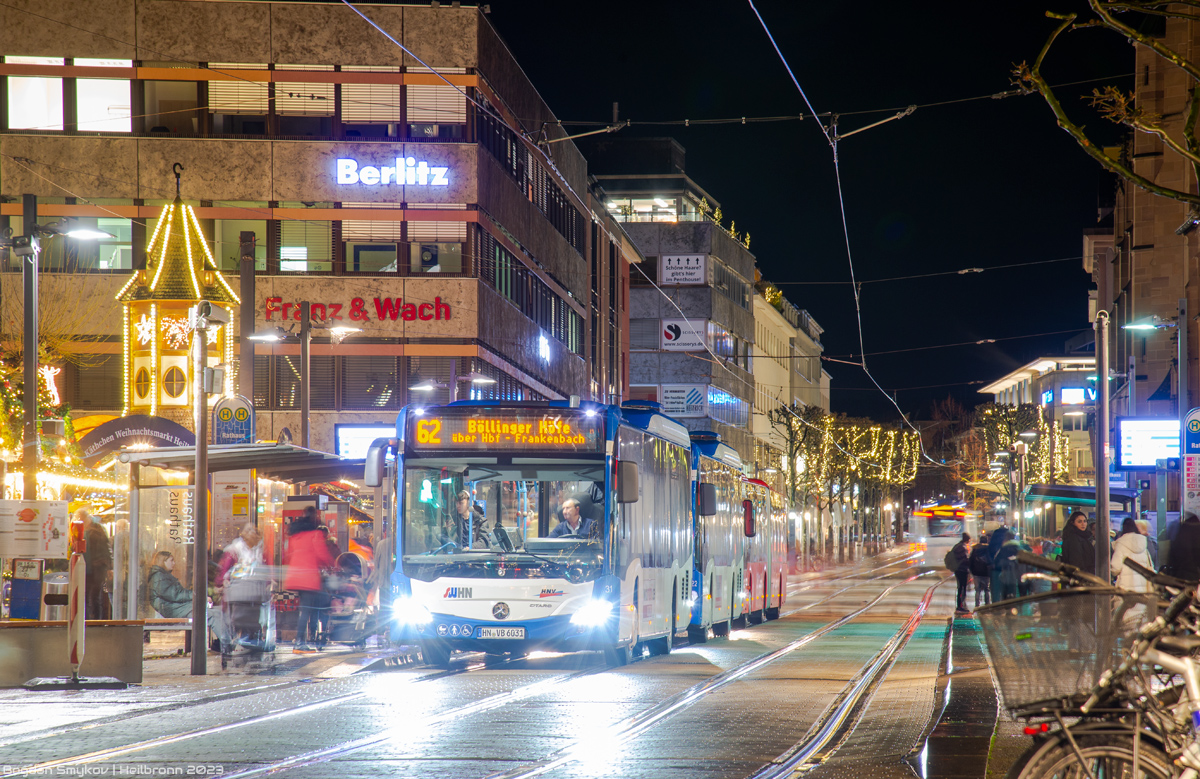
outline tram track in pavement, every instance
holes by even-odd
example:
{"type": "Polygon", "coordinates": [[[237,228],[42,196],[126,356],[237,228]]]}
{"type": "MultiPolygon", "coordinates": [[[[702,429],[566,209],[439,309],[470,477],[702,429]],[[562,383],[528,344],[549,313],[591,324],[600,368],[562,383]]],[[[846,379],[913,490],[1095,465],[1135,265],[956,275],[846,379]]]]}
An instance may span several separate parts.
{"type": "MultiPolygon", "coordinates": [[[[145,716],[183,710],[210,704],[235,700],[261,694],[281,692],[300,687],[337,681],[333,679],[316,680],[306,677],[202,696],[180,701],[145,707],[114,715],[92,719],[80,725],[58,727],[26,732],[16,737],[0,740],[0,749],[44,738],[57,737],[91,730],[145,716]]],[[[790,594],[812,589],[831,583],[882,571],[918,559],[921,555],[917,553],[871,569],[850,571],[831,577],[820,577],[787,585],[790,594]]],[[[478,669],[479,665],[469,664],[465,668],[448,671],[440,671],[413,680],[434,679],[478,669]]],[[[848,590],[859,584],[877,580],[884,576],[875,576],[844,588],[827,597],[831,598],[848,590]]],[[[806,606],[786,612],[780,616],[786,616],[817,606],[829,598],[825,598],[806,606]]],[[[502,663],[491,667],[504,667],[502,663]]]]}
{"type": "MultiPolygon", "coordinates": [[[[594,736],[553,754],[542,761],[506,772],[490,775],[487,779],[518,779],[536,776],[594,753],[597,739],[604,742],[605,747],[617,746],[638,736],[665,720],[690,707],[710,694],[843,626],[875,606],[899,587],[931,573],[926,572],[913,575],[887,588],[863,606],[793,641],[781,648],[757,657],[690,687],[654,706],[617,723],[598,737],[594,736]]],[[[326,763],[362,750],[399,741],[406,736],[387,733],[358,739],[274,762],[224,774],[225,779],[244,779],[326,763]]],[[[422,722],[427,727],[455,719],[464,715],[493,709],[518,701],[503,694],[439,714],[422,722]]],[[[608,669],[604,666],[583,670],[556,680],[547,680],[546,688],[519,697],[523,700],[546,691],[560,683],[608,669]]]]}
{"type": "MultiPolygon", "coordinates": [[[[227,732],[233,729],[250,726],[350,702],[367,697],[368,691],[358,691],[334,696],[308,704],[269,712],[218,725],[190,730],[120,746],[24,766],[0,772],[0,778],[33,774],[55,773],[69,767],[93,763],[183,741],[227,732]]],[[[71,735],[149,715],[160,714],[259,695],[313,687],[320,684],[345,682],[346,677],[318,680],[305,678],[285,683],[259,686],[252,689],[212,695],[182,703],[151,707],[90,721],[80,726],[33,731],[16,738],[0,742],[0,749],[47,738],[71,735]]],[[[502,667],[504,663],[489,665],[479,660],[457,668],[427,673],[408,680],[406,684],[417,684],[465,674],[474,671],[502,667]]]]}
{"type": "MultiPolygon", "coordinates": [[[[23,766],[1,773],[0,777],[40,774],[110,760],[188,740],[218,735],[234,730],[353,702],[368,695],[367,691],[358,691],[295,707],[287,708],[218,725],[194,729],[129,744],[23,766]]],[[[631,725],[639,733],[717,689],[802,646],[843,625],[876,605],[899,586],[927,574],[928,572],[910,577],[888,588],[866,605],[796,640],[783,649],[759,657],[696,686],[703,689],[665,712],[658,712],[661,705],[635,716],[631,725]]],[[[598,664],[575,672],[542,680],[431,716],[425,722],[432,725],[458,717],[491,710],[541,694],[577,678],[609,670],[606,665],[598,664]]],[[[4,746],[35,740],[51,735],[67,734],[145,715],[311,685],[310,679],[208,697],[198,701],[143,710],[90,722],[80,727],[32,733],[0,744],[4,746]]],[[[340,756],[386,743],[396,737],[390,734],[377,734],[243,771],[224,774],[228,777],[248,777],[330,761],[340,756]]],[[[516,657],[498,664],[473,663],[460,668],[426,674],[407,681],[412,684],[460,675],[476,670],[500,668],[522,660],[516,657]]],[[[789,616],[820,605],[855,587],[895,575],[895,571],[864,579],[780,616],[789,616]]],[[[824,580],[830,582],[885,570],[911,558],[906,558],[874,568],[824,580]]]]}

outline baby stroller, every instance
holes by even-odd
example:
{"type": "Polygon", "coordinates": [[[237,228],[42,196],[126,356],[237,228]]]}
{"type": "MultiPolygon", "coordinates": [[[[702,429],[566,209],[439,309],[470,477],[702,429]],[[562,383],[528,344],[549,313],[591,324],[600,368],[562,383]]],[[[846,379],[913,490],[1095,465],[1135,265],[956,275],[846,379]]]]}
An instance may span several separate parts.
{"type": "Polygon", "coordinates": [[[328,627],[324,640],[351,645],[360,649],[364,647],[367,638],[374,633],[377,623],[376,615],[368,602],[368,593],[365,582],[369,570],[366,561],[357,553],[347,552],[337,557],[335,573],[327,579],[331,598],[328,627]]]}
{"type": "Polygon", "coordinates": [[[264,653],[273,653],[275,649],[275,615],[270,590],[270,580],[262,566],[238,564],[230,570],[228,581],[224,588],[222,601],[226,610],[229,629],[229,640],[222,643],[222,668],[226,668],[230,659],[243,660],[260,660],[264,653]]]}

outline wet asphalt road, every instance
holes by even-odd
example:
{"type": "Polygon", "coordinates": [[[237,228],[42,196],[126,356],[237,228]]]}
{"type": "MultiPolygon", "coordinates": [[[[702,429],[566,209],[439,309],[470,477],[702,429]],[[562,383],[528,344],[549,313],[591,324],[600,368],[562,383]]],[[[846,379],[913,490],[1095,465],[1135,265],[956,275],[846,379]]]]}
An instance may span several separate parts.
{"type": "MultiPolygon", "coordinates": [[[[460,779],[495,777],[696,777],[730,779],[752,776],[797,746],[809,743],[839,698],[908,619],[942,571],[905,581],[921,571],[907,564],[877,570],[894,556],[862,564],[858,574],[832,581],[794,578],[783,618],[619,668],[607,669],[598,654],[540,655],[489,668],[476,656],[463,656],[448,675],[415,663],[357,674],[359,656],[344,654],[310,657],[278,653],[275,664],[221,671],[217,661],[209,677],[186,677],[186,659],[147,661],[147,685],[120,692],[0,692],[0,772],[66,776],[271,775],[350,778],[384,776],[460,779]],[[747,671],[746,666],[867,605],[888,588],[892,590],[871,608],[828,632],[747,671]]],[[[984,776],[984,764],[978,758],[958,761],[936,753],[955,740],[924,740],[945,709],[944,660],[954,592],[952,582],[934,589],[926,612],[850,717],[809,767],[812,777],[984,776]]]]}

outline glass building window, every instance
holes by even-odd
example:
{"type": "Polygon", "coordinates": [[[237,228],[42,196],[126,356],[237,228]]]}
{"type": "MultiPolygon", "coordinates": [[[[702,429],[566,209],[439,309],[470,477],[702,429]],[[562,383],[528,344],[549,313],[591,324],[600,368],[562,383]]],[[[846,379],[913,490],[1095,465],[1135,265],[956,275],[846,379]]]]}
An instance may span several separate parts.
{"type": "Polygon", "coordinates": [[[183,81],[149,81],[142,81],[144,126],[152,133],[188,135],[198,134],[200,130],[200,107],[197,82],[183,81]]]}
{"type": "MultiPolygon", "coordinates": [[[[407,116],[409,137],[414,139],[427,138],[461,138],[464,134],[466,122],[466,99],[464,91],[442,81],[435,74],[436,83],[407,85],[407,116]]],[[[431,70],[421,67],[409,67],[408,74],[434,74],[431,70]]],[[[465,74],[465,68],[443,68],[438,71],[443,74],[465,74]]]]}
{"type": "Polygon", "coordinates": [[[266,271],[267,243],[267,220],[229,220],[220,219],[214,220],[213,235],[213,253],[220,269],[227,272],[240,272],[240,236],[242,232],[253,232],[256,238],[255,245],[255,271],[266,271]]]}
{"type": "Polygon", "coordinates": [[[122,393],[123,368],[121,355],[86,355],[84,365],[68,364],[65,368],[64,375],[59,377],[59,384],[71,406],[78,409],[118,409],[122,407],[122,393]]]}
{"type": "MultiPolygon", "coordinates": [[[[270,106],[269,97],[269,85],[266,79],[262,81],[224,77],[228,80],[212,80],[208,82],[208,110],[212,117],[212,130],[213,134],[252,135],[265,135],[267,131],[267,120],[270,106]]],[[[208,63],[211,71],[249,70],[267,70],[267,65],[256,63],[215,63],[208,63]]],[[[222,78],[219,74],[213,73],[218,78],[222,78]]]]}
{"type": "Polygon", "coordinates": [[[344,83],[341,88],[341,117],[346,137],[397,137],[401,120],[401,86],[399,82],[399,68],[392,66],[357,66],[343,65],[342,72],[383,73],[395,74],[396,83],[344,83]]]}
{"type": "MultiPolygon", "coordinates": [[[[275,400],[274,407],[284,409],[301,407],[301,363],[299,355],[275,355],[275,400]]],[[[336,405],[335,392],[335,369],[333,356],[310,356],[310,409],[334,409],[336,405]]]]}
{"type": "Polygon", "coordinates": [[[132,132],[130,80],[109,79],[81,79],[77,79],[76,94],[77,129],[86,132],[132,132]]]}
{"type": "MultiPolygon", "coordinates": [[[[315,136],[330,137],[333,133],[333,119],[335,112],[335,85],[331,83],[298,82],[276,81],[274,88],[275,112],[278,118],[278,134],[288,136],[315,136]]],[[[276,64],[276,72],[294,70],[331,72],[335,69],[333,65],[290,65],[276,64]]]]}
{"type": "MultiPolygon", "coordinates": [[[[8,129],[49,130],[64,130],[63,107],[63,82],[61,78],[43,77],[9,76],[7,80],[8,106],[8,129]]],[[[43,65],[62,66],[66,62],[63,58],[6,56],[3,61],[8,64],[43,65]]]]}
{"type": "MultiPolygon", "coordinates": [[[[362,220],[343,220],[341,232],[343,243],[346,271],[352,273],[393,273],[397,271],[403,226],[402,222],[362,220]]],[[[363,207],[359,204],[344,203],[344,207],[363,207]]]]}
{"type": "Polygon", "coordinates": [[[300,220],[285,220],[280,222],[280,244],[279,255],[281,272],[330,272],[332,268],[332,223],[328,221],[300,220]]]}
{"type": "MultiPolygon", "coordinates": [[[[408,225],[409,255],[409,272],[413,274],[428,273],[463,273],[463,246],[466,240],[466,222],[420,221],[409,221],[408,225]]],[[[418,207],[414,204],[410,207],[418,207]]]]}
{"type": "Polygon", "coordinates": [[[346,357],[342,358],[343,375],[342,408],[366,410],[377,409],[397,409],[402,405],[403,392],[399,382],[399,357],[376,355],[346,357]]]}

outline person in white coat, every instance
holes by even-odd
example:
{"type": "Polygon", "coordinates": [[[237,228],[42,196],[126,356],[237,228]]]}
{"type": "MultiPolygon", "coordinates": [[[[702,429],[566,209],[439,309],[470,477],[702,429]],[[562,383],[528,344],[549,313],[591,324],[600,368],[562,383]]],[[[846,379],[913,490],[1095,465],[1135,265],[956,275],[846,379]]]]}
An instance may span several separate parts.
{"type": "Polygon", "coordinates": [[[1125,564],[1126,560],[1131,560],[1153,571],[1154,564],[1148,552],[1147,537],[1138,532],[1135,522],[1132,518],[1126,518],[1123,523],[1122,532],[1114,542],[1110,570],[1116,577],[1116,584],[1119,588],[1134,592],[1145,593],[1151,591],[1151,584],[1131,567],[1125,564]]]}

